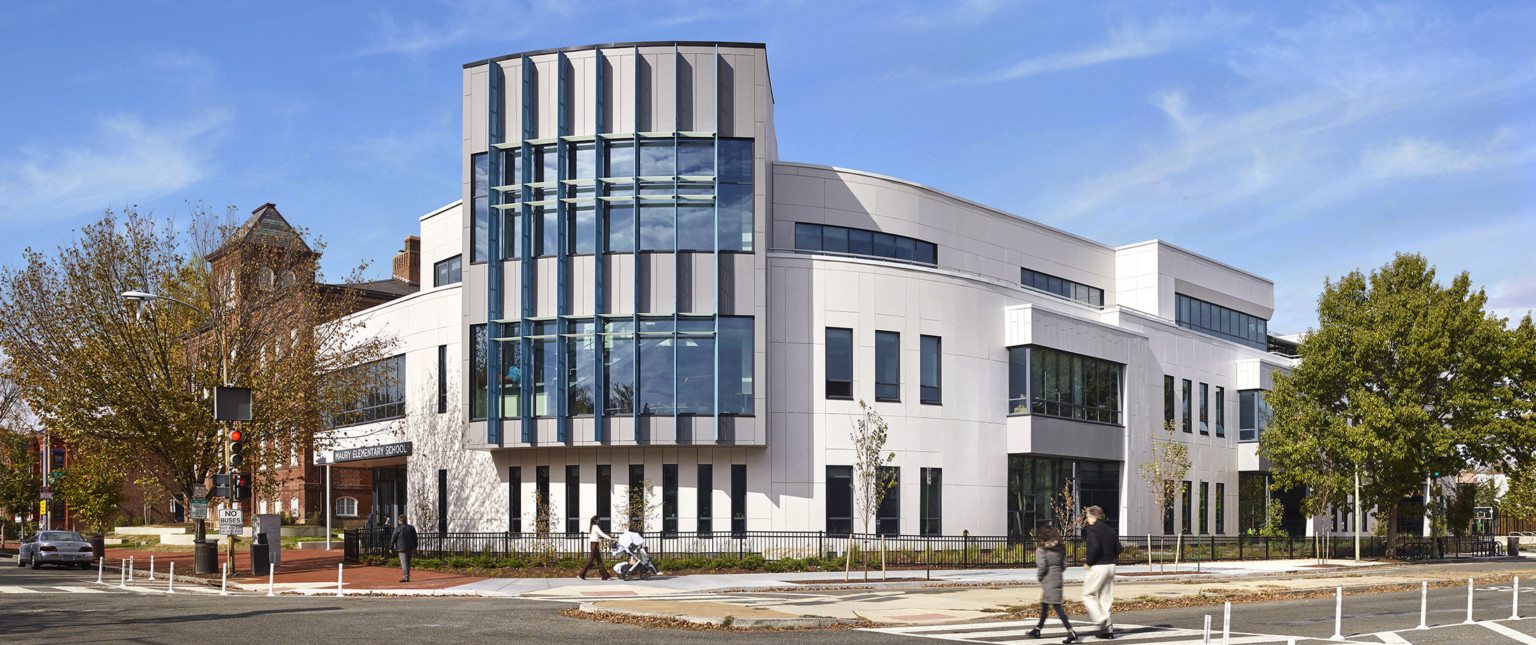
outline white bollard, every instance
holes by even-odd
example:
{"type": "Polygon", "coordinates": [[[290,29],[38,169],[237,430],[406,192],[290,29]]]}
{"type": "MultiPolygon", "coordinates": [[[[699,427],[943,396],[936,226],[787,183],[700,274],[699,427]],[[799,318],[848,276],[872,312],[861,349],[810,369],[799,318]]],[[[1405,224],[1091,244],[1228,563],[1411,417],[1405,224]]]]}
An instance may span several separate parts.
{"type": "Polygon", "coordinates": [[[269,563],[269,591],[267,595],[269,597],[275,596],[274,592],[275,570],[275,564],[269,563]]]}
{"type": "Polygon", "coordinates": [[[344,563],[338,563],[338,583],[336,596],[341,598],[344,594],[343,587],[343,573],[344,563]]]}
{"type": "Polygon", "coordinates": [[[120,581],[119,588],[126,588],[126,560],[120,560],[120,581]]]}
{"type": "Polygon", "coordinates": [[[132,582],[134,578],[134,568],[135,570],[134,556],[130,556],[128,560],[128,564],[127,581],[132,582]]]}
{"type": "Polygon", "coordinates": [[[220,595],[230,595],[227,591],[227,584],[228,564],[226,561],[221,570],[221,590],[220,595]]]}
{"type": "Polygon", "coordinates": [[[1421,594],[1421,622],[1417,629],[1424,630],[1429,629],[1427,622],[1427,581],[1422,583],[1421,594]]]}
{"type": "Polygon", "coordinates": [[[149,581],[154,581],[155,556],[152,555],[149,567],[148,578],[149,581]]]}
{"type": "Polygon", "coordinates": [[[1513,577],[1512,592],[1512,612],[1509,620],[1520,620],[1518,609],[1519,601],[1519,580],[1518,576],[1513,577]]]}
{"type": "Polygon", "coordinates": [[[1210,645],[1211,621],[1211,617],[1208,613],[1204,618],[1203,645],[1210,645]]]}
{"type": "Polygon", "coordinates": [[[1231,605],[1230,601],[1225,603],[1224,610],[1224,616],[1222,632],[1222,645],[1230,645],[1230,625],[1231,605]]]}
{"type": "Polygon", "coordinates": [[[167,577],[168,584],[167,591],[168,594],[174,594],[174,572],[175,562],[172,561],[169,568],[169,573],[167,577]]]}
{"type": "Polygon", "coordinates": [[[103,583],[102,574],[103,576],[104,562],[105,558],[103,557],[98,560],[98,580],[96,581],[99,585],[103,583]]]}
{"type": "Polygon", "coordinates": [[[1342,588],[1341,586],[1336,589],[1336,606],[1335,633],[1330,640],[1339,641],[1345,640],[1341,631],[1342,623],[1342,588]]]}
{"type": "Polygon", "coordinates": [[[1463,624],[1472,624],[1476,621],[1473,620],[1473,578],[1468,578],[1467,595],[1467,617],[1463,624]]]}

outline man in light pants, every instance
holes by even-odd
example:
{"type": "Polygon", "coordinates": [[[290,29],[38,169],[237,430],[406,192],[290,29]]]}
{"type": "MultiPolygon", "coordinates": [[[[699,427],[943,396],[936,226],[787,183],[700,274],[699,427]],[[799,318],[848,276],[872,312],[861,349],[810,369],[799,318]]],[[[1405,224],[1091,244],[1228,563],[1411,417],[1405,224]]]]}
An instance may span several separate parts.
{"type": "Polygon", "coordinates": [[[1084,510],[1088,526],[1083,529],[1086,547],[1085,567],[1088,571],[1080,595],[1081,601],[1088,613],[1090,621],[1100,626],[1100,631],[1095,637],[1103,639],[1114,639],[1114,633],[1110,611],[1113,601],[1113,585],[1115,574],[1115,563],[1120,551],[1120,545],[1116,531],[1103,521],[1105,514],[1100,506],[1090,506],[1084,510]]]}

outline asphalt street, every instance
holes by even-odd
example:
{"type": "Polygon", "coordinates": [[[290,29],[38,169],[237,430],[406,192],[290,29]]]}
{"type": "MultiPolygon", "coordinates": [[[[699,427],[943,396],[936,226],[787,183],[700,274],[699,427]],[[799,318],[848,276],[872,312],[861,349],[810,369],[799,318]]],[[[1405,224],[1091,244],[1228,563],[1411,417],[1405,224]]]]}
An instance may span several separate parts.
{"type": "Polygon", "coordinates": [[[712,632],[650,629],[561,617],[554,612],[573,604],[508,598],[268,597],[261,594],[223,596],[178,585],[178,594],[166,595],[164,581],[138,583],[129,589],[117,589],[114,576],[110,585],[96,585],[96,571],[16,568],[14,559],[0,559],[0,643],[146,643],[231,642],[301,643],[332,642],[577,643],[632,644],[701,643],[889,643],[890,635],[845,630],[778,633],[712,632]]]}
{"type": "MultiPolygon", "coordinates": [[[[785,632],[718,632],[651,629],[566,618],[554,613],[572,604],[531,599],[481,598],[278,596],[250,593],[220,596],[216,590],[179,585],[175,596],[164,593],[164,580],[136,582],[124,590],[111,575],[106,585],[95,584],[95,571],[17,568],[11,559],[0,559],[0,643],[179,643],[226,637],[240,641],[297,642],[374,642],[402,639],[463,642],[634,643],[801,643],[1054,642],[1063,633],[1053,620],[1045,633],[1052,641],[1029,641],[1025,634],[1033,620],[880,629],[785,632]]],[[[1419,592],[1345,595],[1341,632],[1352,643],[1439,643],[1536,644],[1536,618],[1511,621],[1512,589],[1507,583],[1475,587],[1473,623],[1467,625],[1467,588],[1430,589],[1426,630],[1419,630],[1419,592]]],[[[1232,605],[1230,644],[1328,642],[1334,631],[1334,597],[1232,605]]],[[[1205,616],[1212,616],[1213,643],[1221,643],[1222,606],[1212,606],[1115,613],[1121,636],[1115,643],[1202,644],[1205,616]]],[[[1536,616],[1536,580],[1522,581],[1520,614],[1536,616]]]]}

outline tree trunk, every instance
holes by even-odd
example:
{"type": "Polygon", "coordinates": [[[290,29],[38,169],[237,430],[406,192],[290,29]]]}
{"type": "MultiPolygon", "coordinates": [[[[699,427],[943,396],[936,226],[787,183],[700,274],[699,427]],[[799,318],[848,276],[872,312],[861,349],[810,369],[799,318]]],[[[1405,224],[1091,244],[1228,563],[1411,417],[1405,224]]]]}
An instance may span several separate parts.
{"type": "Polygon", "coordinates": [[[1396,542],[1398,522],[1397,523],[1398,506],[1394,504],[1388,507],[1385,520],[1387,524],[1386,539],[1387,541],[1385,555],[1388,559],[1393,559],[1397,557],[1397,546],[1396,542]]]}
{"type": "Polygon", "coordinates": [[[849,580],[851,568],[851,562],[853,542],[853,536],[851,530],[848,539],[847,547],[845,550],[845,582],[849,580]]]}

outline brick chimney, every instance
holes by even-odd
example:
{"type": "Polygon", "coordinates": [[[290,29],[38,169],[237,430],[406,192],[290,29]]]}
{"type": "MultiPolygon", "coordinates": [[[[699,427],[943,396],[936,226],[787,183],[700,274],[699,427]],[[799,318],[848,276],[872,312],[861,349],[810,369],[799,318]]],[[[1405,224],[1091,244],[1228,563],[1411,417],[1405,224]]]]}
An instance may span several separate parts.
{"type": "Polygon", "coordinates": [[[406,281],[415,284],[420,284],[420,239],[417,235],[405,238],[403,249],[393,257],[393,278],[406,281]]]}

